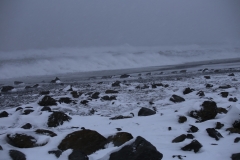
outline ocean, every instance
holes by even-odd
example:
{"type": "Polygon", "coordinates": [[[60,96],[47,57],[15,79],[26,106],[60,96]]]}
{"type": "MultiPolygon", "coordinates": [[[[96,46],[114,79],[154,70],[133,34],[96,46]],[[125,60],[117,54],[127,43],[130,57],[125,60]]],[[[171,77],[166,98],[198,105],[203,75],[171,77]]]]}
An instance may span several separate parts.
{"type": "Polygon", "coordinates": [[[135,47],[127,45],[114,47],[103,47],[81,48],[57,48],[37,50],[16,51],[6,52],[0,52],[0,79],[6,79],[24,77],[41,76],[72,73],[84,73],[94,71],[119,70],[123,69],[140,68],[157,66],[161,66],[182,64],[190,62],[208,61],[215,60],[220,60],[236,58],[240,58],[240,47],[232,46],[201,46],[197,45],[181,46],[153,47],[135,47]]]}

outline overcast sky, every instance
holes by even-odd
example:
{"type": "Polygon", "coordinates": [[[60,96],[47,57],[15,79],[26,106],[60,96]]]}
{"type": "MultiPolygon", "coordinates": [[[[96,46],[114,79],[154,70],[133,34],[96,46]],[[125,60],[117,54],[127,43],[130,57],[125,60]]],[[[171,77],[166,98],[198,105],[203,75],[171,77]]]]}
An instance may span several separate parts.
{"type": "Polygon", "coordinates": [[[213,44],[225,42],[229,43],[239,41],[240,37],[240,0],[0,0],[0,51],[14,50],[37,49],[68,47],[114,46],[127,44],[135,46],[150,46],[173,45],[200,44],[213,44]]]}

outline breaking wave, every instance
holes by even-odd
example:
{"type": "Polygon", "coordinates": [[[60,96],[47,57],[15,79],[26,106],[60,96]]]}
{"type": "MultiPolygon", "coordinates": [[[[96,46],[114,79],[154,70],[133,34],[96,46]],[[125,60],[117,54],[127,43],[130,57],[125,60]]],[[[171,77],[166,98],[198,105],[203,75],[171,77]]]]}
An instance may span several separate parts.
{"type": "Polygon", "coordinates": [[[14,78],[17,77],[34,76],[58,74],[94,71],[107,70],[122,69],[137,68],[155,66],[159,66],[170,65],[209,60],[214,60],[234,58],[240,58],[240,47],[229,47],[223,46],[205,47],[194,45],[189,46],[159,47],[134,47],[130,46],[110,47],[82,48],[66,48],[56,49],[34,50],[20,51],[4,52],[0,52],[0,79],[14,78]]]}

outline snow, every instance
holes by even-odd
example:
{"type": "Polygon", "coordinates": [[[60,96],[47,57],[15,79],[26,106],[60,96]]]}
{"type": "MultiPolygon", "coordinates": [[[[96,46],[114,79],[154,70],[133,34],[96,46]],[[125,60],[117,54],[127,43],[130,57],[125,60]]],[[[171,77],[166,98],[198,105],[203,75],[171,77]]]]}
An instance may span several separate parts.
{"type": "MultiPolygon", "coordinates": [[[[143,83],[135,79],[133,74],[131,78],[125,80],[131,85],[122,84],[118,89],[120,93],[112,95],[117,95],[117,100],[111,101],[103,101],[99,99],[93,100],[86,106],[79,104],[80,101],[86,99],[88,96],[84,94],[76,99],[77,104],[66,104],[62,103],[52,107],[52,110],[60,110],[72,117],[72,121],[66,122],[62,125],[55,128],[47,128],[47,122],[48,116],[52,113],[39,111],[43,108],[36,103],[44,96],[39,97],[35,102],[27,104],[19,105],[23,108],[27,106],[33,107],[34,111],[28,115],[23,115],[21,110],[15,112],[16,108],[2,108],[1,112],[4,110],[11,114],[5,118],[0,118],[0,145],[4,148],[0,153],[0,160],[11,160],[8,154],[8,150],[15,149],[24,153],[28,160],[56,159],[61,160],[66,160],[72,149],[65,150],[58,159],[52,154],[48,154],[48,151],[55,150],[63,138],[70,133],[78,130],[82,127],[96,131],[107,138],[108,136],[113,135],[117,132],[116,128],[121,128],[123,132],[131,133],[134,138],[123,145],[131,144],[137,136],[141,136],[154,145],[163,155],[163,159],[178,159],[171,156],[176,155],[184,155],[183,160],[222,159],[229,159],[233,153],[239,153],[240,143],[233,143],[234,139],[240,135],[236,134],[230,134],[226,129],[230,127],[234,121],[240,119],[240,101],[234,102],[228,102],[228,97],[236,97],[240,100],[239,81],[232,81],[232,77],[227,76],[227,73],[211,74],[211,79],[207,80],[201,74],[193,77],[186,76],[179,80],[173,78],[169,80],[160,80],[154,79],[155,83],[169,84],[169,87],[158,87],[155,89],[150,88],[146,89],[136,89],[135,87],[143,83]],[[222,107],[228,110],[228,114],[218,114],[215,119],[210,120],[200,123],[196,123],[196,119],[189,117],[189,111],[194,110],[199,110],[202,103],[210,99],[216,102],[218,107],[222,107]],[[48,142],[45,146],[32,148],[16,148],[7,143],[5,135],[14,133],[25,133],[33,136],[41,143],[48,142]],[[193,141],[189,139],[179,143],[172,143],[173,139],[182,134],[186,134],[191,125],[195,125],[200,130],[192,135],[198,140],[203,146],[197,154],[192,151],[182,151],[181,148],[193,141]],[[223,137],[218,141],[208,136],[205,128],[214,128],[216,122],[220,122],[224,124],[223,128],[219,130],[223,137]],[[157,112],[155,115],[143,117],[137,116],[138,112],[141,107],[146,107],[151,108],[156,106],[157,112]],[[38,135],[33,132],[37,129],[47,129],[52,131],[58,135],[55,137],[51,137],[44,135],[38,135]],[[180,103],[174,103],[168,100],[173,93],[185,98],[185,101],[180,103]],[[110,120],[109,118],[118,115],[128,116],[132,112],[135,116],[131,118],[117,120],[110,120]],[[188,121],[182,124],[178,123],[178,116],[186,116],[188,121]],[[183,95],[183,90],[187,87],[196,89],[191,93],[183,95]],[[218,94],[223,91],[229,91],[229,96],[225,99],[218,94]],[[31,123],[33,127],[28,130],[20,128],[27,123],[31,123]],[[219,89],[218,86],[229,84],[233,87],[229,89],[219,89]],[[200,90],[204,91],[205,97],[201,98],[195,94],[200,90]],[[97,111],[94,115],[89,115],[89,110],[93,108],[97,111]],[[210,83],[215,86],[212,88],[206,88],[205,83],[210,83]],[[150,106],[149,101],[155,102],[150,106]],[[168,131],[168,127],[173,128],[168,131]],[[80,127],[78,129],[71,127],[80,127]]],[[[113,79],[97,85],[97,81],[90,81],[91,88],[73,84],[62,86],[62,92],[66,96],[71,96],[67,91],[72,86],[74,90],[86,93],[90,91],[96,92],[100,92],[100,97],[105,95],[104,91],[111,88],[111,83],[117,79],[113,79]]],[[[114,148],[113,144],[107,144],[106,148],[89,155],[89,160],[107,160],[111,153],[122,148],[122,146],[114,148]]],[[[64,95],[57,95],[52,92],[51,96],[56,99],[64,95]]],[[[150,77],[145,84],[150,85],[152,82],[150,77]]],[[[239,79],[240,75],[237,71],[234,78],[239,79]]]]}

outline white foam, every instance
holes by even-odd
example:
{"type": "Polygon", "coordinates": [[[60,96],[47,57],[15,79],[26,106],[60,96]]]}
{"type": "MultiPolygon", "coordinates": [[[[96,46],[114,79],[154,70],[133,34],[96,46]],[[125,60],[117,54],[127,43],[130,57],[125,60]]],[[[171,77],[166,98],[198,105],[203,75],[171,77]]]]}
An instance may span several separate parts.
{"type": "Polygon", "coordinates": [[[57,74],[79,72],[97,71],[104,70],[122,69],[169,65],[180,64],[188,62],[194,62],[208,60],[235,58],[240,58],[240,48],[228,47],[203,47],[195,45],[187,46],[161,47],[134,47],[124,45],[126,46],[114,47],[81,48],[65,48],[57,49],[35,50],[4,52],[0,52],[0,79],[30,76],[48,75],[57,74]]]}

